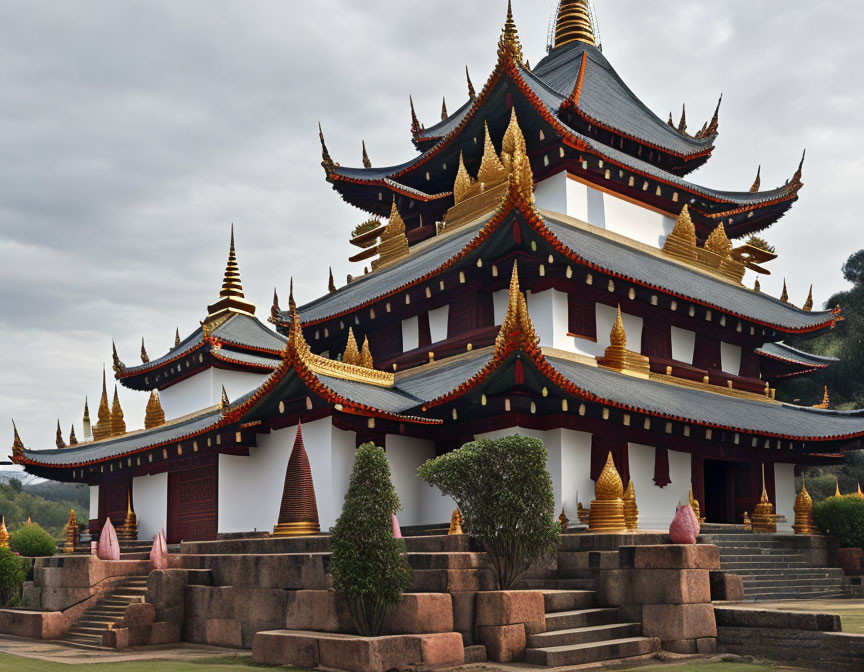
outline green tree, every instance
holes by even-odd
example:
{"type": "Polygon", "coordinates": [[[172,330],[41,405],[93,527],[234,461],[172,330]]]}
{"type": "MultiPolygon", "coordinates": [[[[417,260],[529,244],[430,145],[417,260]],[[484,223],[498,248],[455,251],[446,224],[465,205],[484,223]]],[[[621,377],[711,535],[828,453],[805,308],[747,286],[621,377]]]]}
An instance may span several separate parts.
{"type": "Polygon", "coordinates": [[[427,462],[418,470],[419,476],[455,500],[465,520],[466,531],[479,541],[491,560],[500,590],[507,589],[536,561],[554,554],[559,544],[560,525],[555,519],[553,483],[546,468],[547,452],[543,443],[538,439],[516,435],[494,440],[481,440],[466,444],[462,448],[427,462]]]}
{"type": "Polygon", "coordinates": [[[28,561],[6,548],[0,548],[0,607],[15,606],[20,599],[21,589],[28,572],[28,561]]]}
{"type": "Polygon", "coordinates": [[[355,461],[341,515],[331,530],[331,570],[335,589],[346,598],[354,624],[361,635],[376,636],[380,634],[388,609],[399,602],[404,591],[410,587],[412,580],[411,572],[404,554],[405,548],[404,541],[393,537],[392,516],[402,507],[392,484],[389,464],[383,450],[371,443],[360,445],[355,454],[355,461]]]}
{"type": "Polygon", "coordinates": [[[838,538],[841,547],[848,548],[859,548],[864,547],[864,500],[855,495],[847,495],[840,497],[831,497],[815,505],[814,510],[814,520],[821,529],[838,538]]]}
{"type": "Polygon", "coordinates": [[[57,552],[57,543],[53,536],[36,523],[29,523],[21,526],[10,534],[10,549],[25,557],[51,556],[57,552]]]}

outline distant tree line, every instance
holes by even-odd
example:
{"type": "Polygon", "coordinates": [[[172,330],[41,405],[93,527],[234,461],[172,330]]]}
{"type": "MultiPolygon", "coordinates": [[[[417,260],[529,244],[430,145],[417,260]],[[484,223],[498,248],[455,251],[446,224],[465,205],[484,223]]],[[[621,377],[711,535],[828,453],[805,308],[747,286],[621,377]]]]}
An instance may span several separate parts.
{"type": "MultiPolygon", "coordinates": [[[[28,518],[37,523],[57,539],[63,537],[63,529],[68,520],[70,509],[75,508],[80,522],[86,522],[89,517],[89,500],[85,508],[79,495],[76,499],[63,499],[52,501],[42,496],[27,491],[18,479],[13,478],[6,484],[0,484],[0,515],[4,516],[8,530],[12,532],[26,522],[28,518]]],[[[56,493],[51,493],[51,488],[39,487],[50,485],[46,483],[33,486],[57,497],[56,493]]],[[[64,486],[72,484],[50,483],[54,486],[64,486]]],[[[62,490],[72,495],[73,490],[62,490]]],[[[87,488],[83,485],[83,491],[87,493],[87,488]]]]}

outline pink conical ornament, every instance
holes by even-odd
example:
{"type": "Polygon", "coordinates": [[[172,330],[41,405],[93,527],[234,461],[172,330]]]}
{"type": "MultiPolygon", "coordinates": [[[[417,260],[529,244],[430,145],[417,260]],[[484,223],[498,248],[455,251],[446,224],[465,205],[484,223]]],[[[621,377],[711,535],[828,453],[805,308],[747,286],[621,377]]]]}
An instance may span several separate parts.
{"type": "Polygon", "coordinates": [[[701,526],[697,517],[691,505],[689,504],[683,506],[686,508],[689,513],[694,531],[695,535],[698,536],[701,530],[701,526]]]}
{"type": "Polygon", "coordinates": [[[676,513],[669,529],[669,534],[671,542],[675,544],[696,544],[697,530],[698,522],[694,527],[694,515],[689,505],[683,506],[679,503],[676,509],[676,513]]]}
{"type": "Polygon", "coordinates": [[[163,529],[160,529],[159,535],[160,539],[161,549],[163,554],[166,558],[167,562],[168,552],[167,543],[164,531],[163,529]]]}
{"type": "Polygon", "coordinates": [[[161,533],[154,534],[153,545],[149,556],[153,570],[162,570],[167,569],[167,558],[164,552],[161,537],[161,533]]]}
{"type": "Polygon", "coordinates": [[[97,556],[100,560],[120,560],[120,550],[118,538],[114,527],[109,517],[107,518],[100,535],[97,556]]]}
{"type": "Polygon", "coordinates": [[[392,518],[393,536],[398,539],[402,537],[400,526],[397,518],[395,514],[392,514],[392,518]]]}

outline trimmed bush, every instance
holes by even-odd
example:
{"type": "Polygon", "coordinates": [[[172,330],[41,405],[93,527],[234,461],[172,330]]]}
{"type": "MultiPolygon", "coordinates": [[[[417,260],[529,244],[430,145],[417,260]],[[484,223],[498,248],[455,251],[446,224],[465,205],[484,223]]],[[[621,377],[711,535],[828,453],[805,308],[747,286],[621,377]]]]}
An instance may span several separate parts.
{"type": "Polygon", "coordinates": [[[856,495],[848,495],[839,497],[832,497],[820,502],[814,506],[814,519],[816,523],[823,531],[838,538],[841,548],[864,548],[864,500],[856,495]]]}
{"type": "Polygon", "coordinates": [[[57,541],[37,523],[31,523],[23,525],[10,535],[10,548],[22,556],[29,557],[51,556],[57,552],[57,541]]]}
{"type": "Polygon", "coordinates": [[[27,576],[29,564],[27,560],[17,555],[8,548],[0,548],[0,607],[15,606],[20,600],[22,586],[27,576]]]}
{"type": "Polygon", "coordinates": [[[335,589],[346,598],[353,621],[359,633],[365,636],[376,636],[380,634],[388,609],[398,604],[403,593],[412,584],[412,575],[406,559],[404,541],[393,537],[392,516],[402,507],[392,484],[388,461],[383,450],[371,443],[360,445],[355,454],[355,461],[341,515],[330,532],[332,553],[330,567],[335,589]]]}
{"type": "Polygon", "coordinates": [[[555,506],[552,480],[546,468],[547,452],[542,440],[518,435],[514,435],[494,440],[481,440],[466,444],[462,448],[427,462],[418,471],[420,477],[438,488],[456,502],[465,520],[465,530],[479,541],[492,562],[500,590],[508,589],[535,561],[554,555],[559,543],[560,525],[555,519],[555,506]]]}

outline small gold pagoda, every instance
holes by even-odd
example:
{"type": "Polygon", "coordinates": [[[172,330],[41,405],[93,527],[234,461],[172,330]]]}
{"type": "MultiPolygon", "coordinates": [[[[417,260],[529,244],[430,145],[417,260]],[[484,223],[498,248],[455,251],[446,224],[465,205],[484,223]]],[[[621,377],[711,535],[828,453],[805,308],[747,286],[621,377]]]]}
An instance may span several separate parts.
{"type": "Polygon", "coordinates": [[[622,533],[627,531],[627,525],[624,513],[624,504],[623,500],[624,490],[622,480],[615,466],[613,457],[610,451],[604,467],[596,482],[595,491],[595,500],[592,501],[589,516],[589,532],[600,533],[622,533]]]}
{"type": "Polygon", "coordinates": [[[793,527],[795,534],[807,535],[812,534],[813,526],[813,504],[812,499],[806,488],[805,476],[802,473],[802,488],[796,498],[794,506],[795,520],[793,527]]]}
{"type": "Polygon", "coordinates": [[[76,515],[74,509],[70,509],[70,517],[64,529],[65,541],[63,548],[63,553],[72,554],[77,546],[79,541],[79,530],[76,515]]]}
{"type": "Polygon", "coordinates": [[[624,514],[628,531],[634,531],[638,530],[638,509],[635,492],[635,487],[631,478],[623,494],[624,514]]]}
{"type": "Polygon", "coordinates": [[[774,513],[774,506],[769,499],[765,483],[765,468],[763,463],[762,468],[762,492],[759,503],[755,506],[751,520],[752,522],[752,530],[755,532],[776,533],[776,517],[774,513]]]}
{"type": "Polygon", "coordinates": [[[451,517],[450,528],[449,526],[448,535],[459,535],[463,534],[462,525],[464,521],[461,513],[457,507],[454,511],[451,517]]]}
{"type": "Polygon", "coordinates": [[[117,528],[117,535],[119,540],[123,540],[132,541],[137,540],[138,534],[138,524],[137,517],[132,508],[131,503],[131,491],[127,495],[127,513],[123,524],[117,528]]]}

